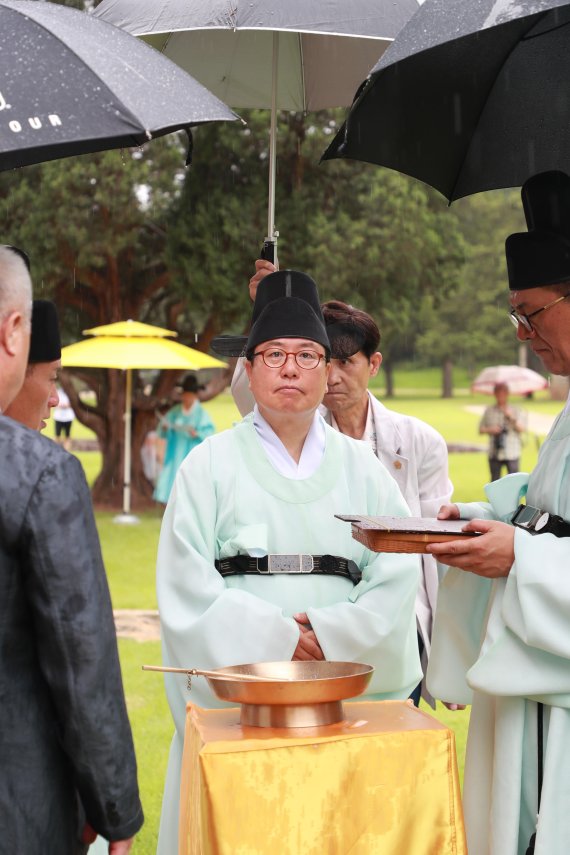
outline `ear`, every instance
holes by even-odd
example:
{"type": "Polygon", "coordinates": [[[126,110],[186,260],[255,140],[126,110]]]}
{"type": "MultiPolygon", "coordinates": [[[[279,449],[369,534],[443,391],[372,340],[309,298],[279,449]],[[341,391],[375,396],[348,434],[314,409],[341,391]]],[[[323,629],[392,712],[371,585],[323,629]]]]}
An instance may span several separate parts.
{"type": "Polygon", "coordinates": [[[3,347],[7,354],[13,357],[21,354],[23,345],[26,347],[26,361],[29,348],[29,340],[28,323],[20,312],[14,311],[8,315],[0,326],[0,340],[3,347]]]}
{"type": "Polygon", "coordinates": [[[379,352],[375,352],[370,358],[370,377],[376,376],[380,368],[382,361],[382,354],[379,352]]]}
{"type": "Polygon", "coordinates": [[[248,379],[250,387],[251,385],[252,363],[247,359],[245,359],[245,369],[248,379]]]}

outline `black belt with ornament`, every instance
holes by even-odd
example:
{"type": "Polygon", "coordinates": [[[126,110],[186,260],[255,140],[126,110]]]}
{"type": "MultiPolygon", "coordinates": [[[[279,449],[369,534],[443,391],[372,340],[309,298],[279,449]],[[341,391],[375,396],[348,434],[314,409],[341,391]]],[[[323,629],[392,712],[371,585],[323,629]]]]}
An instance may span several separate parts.
{"type": "Polygon", "coordinates": [[[244,555],[237,555],[215,561],[216,570],[224,577],[234,575],[267,575],[290,574],[320,574],[345,577],[357,585],[361,578],[361,572],[354,561],[341,557],[329,555],[285,554],[272,554],[258,558],[244,555]]]}
{"type": "Polygon", "coordinates": [[[561,517],[532,506],[520,504],[514,514],[511,520],[512,524],[525,530],[534,535],[537,534],[549,533],[553,534],[557,537],[570,537],[570,523],[565,520],[561,517]]]}

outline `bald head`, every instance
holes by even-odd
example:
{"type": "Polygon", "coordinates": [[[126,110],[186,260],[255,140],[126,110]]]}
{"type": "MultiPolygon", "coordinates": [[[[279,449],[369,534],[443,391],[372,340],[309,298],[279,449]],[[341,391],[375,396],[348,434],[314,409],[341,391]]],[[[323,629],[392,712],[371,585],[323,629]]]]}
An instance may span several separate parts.
{"type": "Polygon", "coordinates": [[[21,387],[25,375],[29,349],[32,294],[32,285],[29,273],[24,259],[14,249],[0,245],[0,408],[3,412],[21,387]]]}

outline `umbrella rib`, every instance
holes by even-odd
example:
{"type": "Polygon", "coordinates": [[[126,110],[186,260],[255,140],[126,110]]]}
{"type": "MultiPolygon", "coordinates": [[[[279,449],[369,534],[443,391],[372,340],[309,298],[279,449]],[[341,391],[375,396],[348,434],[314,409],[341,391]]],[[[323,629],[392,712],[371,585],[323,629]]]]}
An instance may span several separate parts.
{"type": "Polygon", "coordinates": [[[540,31],[540,32],[533,35],[525,35],[521,41],[531,41],[532,39],[539,38],[561,29],[570,25],[569,21],[553,26],[548,29],[540,31]]]}
{"type": "MultiPolygon", "coordinates": [[[[495,86],[499,74],[497,73],[494,77],[491,85],[483,102],[479,116],[474,127],[475,129],[471,136],[462,161],[455,178],[451,192],[448,198],[450,203],[456,200],[455,191],[464,166],[472,146],[476,130],[479,126],[481,117],[485,110],[490,94],[495,86]]],[[[502,71],[516,48],[521,39],[519,38],[513,45],[510,51],[503,59],[500,70],[502,71]]],[[[527,32],[534,28],[538,22],[544,18],[548,14],[550,10],[533,17],[532,22],[529,26],[527,32]]],[[[501,26],[508,26],[508,22],[501,26]]]]}
{"type": "Polygon", "coordinates": [[[307,99],[306,94],[305,75],[305,71],[303,50],[302,37],[302,33],[299,32],[297,35],[298,39],[299,55],[300,60],[301,76],[302,86],[303,108],[303,112],[307,114],[307,99]]]}

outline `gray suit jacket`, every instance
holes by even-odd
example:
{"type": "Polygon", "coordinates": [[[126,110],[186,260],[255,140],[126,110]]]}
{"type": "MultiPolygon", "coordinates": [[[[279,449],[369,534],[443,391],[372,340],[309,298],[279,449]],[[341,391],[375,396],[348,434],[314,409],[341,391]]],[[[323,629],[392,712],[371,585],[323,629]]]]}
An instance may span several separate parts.
{"type": "Polygon", "coordinates": [[[0,822],[2,851],[32,855],[69,855],[84,851],[78,841],[85,817],[95,830],[111,840],[131,837],[143,822],[137,786],[135,757],[122,686],[111,605],[88,488],[79,462],[52,441],[0,415],[0,822]]]}

